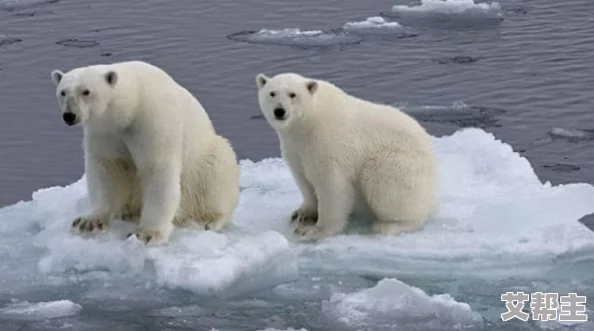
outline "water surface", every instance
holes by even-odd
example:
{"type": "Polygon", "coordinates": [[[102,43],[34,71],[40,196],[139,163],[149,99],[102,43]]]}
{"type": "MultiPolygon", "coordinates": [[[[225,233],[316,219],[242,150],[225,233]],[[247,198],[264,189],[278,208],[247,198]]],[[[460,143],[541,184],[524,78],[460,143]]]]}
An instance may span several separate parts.
{"type": "MultiPolygon", "coordinates": [[[[529,160],[542,181],[558,184],[578,182],[594,183],[594,141],[588,133],[594,128],[592,94],[594,83],[594,19],[594,2],[587,0],[501,0],[503,20],[486,24],[479,20],[452,25],[427,18],[393,16],[391,6],[417,3],[393,0],[346,1],[215,0],[73,1],[0,0],[0,176],[0,207],[31,198],[31,193],[40,188],[67,185],[79,179],[83,172],[83,155],[80,129],[68,127],[61,120],[49,74],[55,68],[66,70],[78,66],[136,59],[148,61],[163,68],[199,98],[220,133],[230,139],[239,157],[256,161],[279,155],[278,138],[259,114],[254,80],[257,73],[273,74],[287,70],[332,81],[352,94],[374,101],[400,105],[418,117],[434,136],[448,135],[464,126],[479,126],[510,145],[529,160]],[[353,41],[331,44],[272,45],[239,41],[229,36],[240,32],[292,28],[307,30],[335,31],[346,24],[382,14],[410,29],[405,36],[364,35],[353,41]],[[557,134],[583,129],[586,134],[557,134]]],[[[271,315],[297,314],[295,325],[307,326],[312,330],[337,330],[320,316],[319,301],[296,301],[288,303],[269,302],[265,314],[257,307],[228,308],[229,303],[221,303],[227,313],[205,313],[212,325],[227,325],[230,330],[274,324],[268,320],[271,315]]],[[[131,312],[113,314],[99,310],[82,314],[88,326],[101,322],[113,329],[140,330],[192,329],[200,318],[184,322],[161,317],[140,318],[131,312]]],[[[12,322],[8,330],[46,329],[46,324],[12,322]]],[[[370,280],[356,278],[345,280],[355,288],[370,280]]],[[[485,284],[465,287],[469,292],[484,288],[485,284]]],[[[486,299],[486,307],[500,304],[491,299],[486,299]]]]}

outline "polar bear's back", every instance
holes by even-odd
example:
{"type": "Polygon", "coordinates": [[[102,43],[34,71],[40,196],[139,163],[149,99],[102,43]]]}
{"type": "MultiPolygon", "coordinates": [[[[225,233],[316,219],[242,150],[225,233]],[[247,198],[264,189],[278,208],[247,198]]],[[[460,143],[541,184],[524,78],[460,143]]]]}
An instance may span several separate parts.
{"type": "Polygon", "coordinates": [[[431,137],[427,132],[417,121],[407,114],[392,106],[375,103],[351,95],[329,82],[319,81],[320,86],[316,100],[317,116],[327,117],[318,122],[335,126],[340,131],[348,131],[353,133],[347,135],[353,138],[360,137],[367,143],[373,145],[390,145],[401,149],[410,149],[418,152],[422,150],[431,154],[432,144],[431,137]]]}
{"type": "Polygon", "coordinates": [[[154,65],[141,61],[128,61],[106,65],[104,70],[114,70],[118,75],[117,94],[118,94],[116,103],[121,103],[119,107],[122,111],[125,106],[130,109],[135,108],[140,117],[146,117],[154,121],[177,122],[177,126],[186,128],[185,133],[192,135],[203,133],[214,133],[214,128],[205,110],[198,99],[164,70],[154,65]]]}

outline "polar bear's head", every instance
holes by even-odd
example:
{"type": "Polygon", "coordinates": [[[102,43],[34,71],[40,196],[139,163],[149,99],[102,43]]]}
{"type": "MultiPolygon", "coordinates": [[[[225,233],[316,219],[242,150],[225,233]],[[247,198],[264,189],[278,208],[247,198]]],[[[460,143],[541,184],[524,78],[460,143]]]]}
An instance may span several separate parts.
{"type": "Polygon", "coordinates": [[[256,82],[258,89],[258,98],[260,107],[263,114],[272,127],[277,130],[280,130],[291,127],[293,123],[302,119],[313,106],[313,98],[318,88],[318,82],[314,80],[292,73],[283,73],[270,78],[263,74],[256,75],[256,82]]]}
{"type": "Polygon", "coordinates": [[[85,122],[92,118],[97,118],[101,117],[107,108],[114,92],[113,90],[117,83],[118,77],[115,71],[110,70],[103,66],[93,66],[89,67],[77,68],[65,73],[59,70],[52,70],[51,75],[52,81],[56,87],[56,94],[63,118],[66,124],[70,126],[85,122]]]}

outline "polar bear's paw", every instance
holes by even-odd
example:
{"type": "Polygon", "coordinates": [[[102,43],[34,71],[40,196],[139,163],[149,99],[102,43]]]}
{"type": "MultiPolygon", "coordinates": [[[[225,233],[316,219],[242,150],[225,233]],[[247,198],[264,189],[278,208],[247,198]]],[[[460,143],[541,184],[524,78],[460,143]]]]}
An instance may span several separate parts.
{"type": "Polygon", "coordinates": [[[305,242],[310,241],[316,241],[324,238],[328,236],[328,233],[321,227],[315,225],[317,224],[311,224],[301,223],[295,228],[294,232],[294,236],[297,241],[305,242]]]}
{"type": "Polygon", "coordinates": [[[303,207],[301,207],[293,212],[291,215],[291,219],[290,223],[294,225],[300,225],[313,226],[317,223],[318,217],[317,210],[313,210],[303,207]]]}
{"type": "Polygon", "coordinates": [[[133,235],[139,240],[147,245],[156,245],[165,244],[168,242],[168,238],[162,232],[158,230],[139,229],[129,234],[128,233],[127,238],[131,237],[133,235]]]}
{"type": "Polygon", "coordinates": [[[72,222],[71,228],[74,232],[79,233],[94,233],[101,232],[105,230],[109,227],[109,222],[106,220],[101,218],[87,217],[79,217],[72,222]]]}

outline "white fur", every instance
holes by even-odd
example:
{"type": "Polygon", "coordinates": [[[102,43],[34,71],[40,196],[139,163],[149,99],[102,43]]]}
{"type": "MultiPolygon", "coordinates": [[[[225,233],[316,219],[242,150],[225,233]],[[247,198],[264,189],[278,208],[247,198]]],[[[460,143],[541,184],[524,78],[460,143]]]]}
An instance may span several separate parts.
{"type": "Polygon", "coordinates": [[[349,216],[361,200],[375,216],[373,230],[380,234],[396,234],[404,232],[419,230],[438,207],[438,175],[431,137],[418,122],[406,114],[390,106],[372,103],[350,95],[329,82],[309,78],[293,73],[283,73],[270,78],[260,73],[256,78],[260,108],[266,119],[278,134],[282,153],[303,196],[303,204],[290,217],[298,223],[295,233],[302,240],[319,239],[345,231],[349,216]],[[283,108],[286,113],[284,120],[274,116],[274,108],[283,108]]]}
{"type": "Polygon", "coordinates": [[[197,99],[161,69],[144,62],[135,61],[76,68],[65,74],[58,70],[52,72],[52,80],[56,86],[58,102],[63,113],[70,112],[77,114],[75,124],[82,124],[84,131],[85,167],[92,213],[73,221],[73,228],[81,232],[94,232],[106,229],[110,219],[120,217],[125,220],[139,221],[139,228],[135,233],[138,238],[148,243],[166,243],[174,225],[183,226],[195,222],[209,229],[218,230],[229,223],[239,198],[239,168],[235,153],[227,140],[217,134],[207,114],[197,99]]]}

